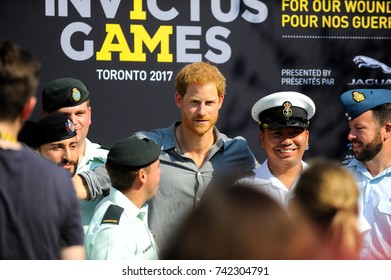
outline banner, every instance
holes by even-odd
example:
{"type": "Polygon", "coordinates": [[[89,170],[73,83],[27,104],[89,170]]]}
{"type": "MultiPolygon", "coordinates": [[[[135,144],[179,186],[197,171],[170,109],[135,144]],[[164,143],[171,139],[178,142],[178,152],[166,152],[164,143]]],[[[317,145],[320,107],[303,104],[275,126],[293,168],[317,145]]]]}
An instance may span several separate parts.
{"type": "Polygon", "coordinates": [[[391,58],[386,54],[391,47],[391,1],[331,0],[327,1],[317,0],[202,0],[42,0],[38,1],[14,0],[0,2],[0,38],[15,41],[31,51],[42,63],[41,83],[37,94],[39,101],[32,117],[35,120],[41,117],[42,106],[40,101],[42,88],[50,80],[62,77],[73,77],[82,80],[90,91],[92,110],[92,122],[88,138],[109,147],[120,139],[140,130],[149,130],[168,126],[180,118],[180,113],[174,102],[175,76],[184,65],[196,61],[208,61],[217,66],[227,78],[227,92],[217,125],[220,131],[231,137],[239,135],[245,137],[258,160],[262,163],[266,156],[259,144],[259,130],[250,113],[252,105],[263,96],[278,91],[299,91],[311,97],[315,102],[317,109],[310,126],[310,148],[305,155],[305,160],[316,156],[342,160],[346,154],[347,121],[339,101],[339,95],[346,90],[354,88],[389,88],[391,84],[391,58]]]}

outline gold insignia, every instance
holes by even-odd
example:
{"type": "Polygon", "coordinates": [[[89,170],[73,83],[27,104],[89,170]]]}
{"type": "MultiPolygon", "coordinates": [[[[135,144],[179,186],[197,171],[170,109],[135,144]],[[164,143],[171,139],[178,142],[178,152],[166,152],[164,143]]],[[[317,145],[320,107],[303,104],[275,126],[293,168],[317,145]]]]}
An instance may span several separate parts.
{"type": "Polygon", "coordinates": [[[355,91],[351,94],[353,95],[353,100],[355,100],[357,102],[361,102],[365,100],[366,98],[364,94],[357,91],[355,91]]]}
{"type": "Polygon", "coordinates": [[[101,221],[103,222],[101,223],[110,223],[117,224],[120,222],[118,220],[114,219],[106,219],[101,221]]]}
{"type": "Polygon", "coordinates": [[[81,99],[81,95],[80,91],[76,88],[73,88],[72,91],[72,97],[73,101],[77,102],[81,99]]]}
{"type": "Polygon", "coordinates": [[[284,108],[282,112],[285,117],[291,117],[293,112],[292,111],[291,106],[293,105],[289,102],[287,101],[283,103],[283,106],[284,108]]]}

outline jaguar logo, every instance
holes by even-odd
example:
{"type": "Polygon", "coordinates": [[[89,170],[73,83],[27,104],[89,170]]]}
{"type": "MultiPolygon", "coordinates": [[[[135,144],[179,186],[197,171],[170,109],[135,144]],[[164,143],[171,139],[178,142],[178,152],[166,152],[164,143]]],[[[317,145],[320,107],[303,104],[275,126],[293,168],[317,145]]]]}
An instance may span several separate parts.
{"type": "Polygon", "coordinates": [[[355,57],[354,57],[353,61],[357,64],[359,68],[363,68],[361,67],[368,68],[380,68],[384,74],[391,74],[391,67],[387,66],[387,65],[372,58],[366,56],[362,56],[360,55],[355,57]]]}

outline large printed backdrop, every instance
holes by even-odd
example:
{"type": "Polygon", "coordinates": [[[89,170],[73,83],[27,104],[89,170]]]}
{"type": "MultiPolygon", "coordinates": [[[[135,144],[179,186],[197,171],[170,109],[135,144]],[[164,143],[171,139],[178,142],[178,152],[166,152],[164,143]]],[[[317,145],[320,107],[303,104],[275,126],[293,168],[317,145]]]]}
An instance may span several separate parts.
{"type": "MultiPolygon", "coordinates": [[[[238,135],[245,137],[258,160],[262,162],[266,158],[258,142],[259,131],[250,114],[251,107],[259,98],[276,91],[300,91],[313,99],[317,107],[316,116],[311,120],[310,147],[304,158],[322,157],[342,159],[346,151],[347,124],[338,96],[347,89],[367,87],[378,87],[389,88],[391,83],[391,58],[387,55],[390,49],[391,1],[332,0],[328,1],[286,0],[127,0],[14,0],[0,2],[0,38],[15,41],[31,51],[42,63],[41,85],[37,94],[40,99],[43,86],[52,79],[63,77],[74,77],[83,81],[90,90],[93,114],[89,137],[93,141],[110,147],[118,140],[140,130],[148,130],[167,126],[181,117],[174,103],[174,83],[176,72],[186,64],[195,61],[209,61],[219,67],[227,79],[227,93],[218,123],[219,130],[232,137],[238,135]]],[[[37,120],[41,115],[41,105],[40,100],[31,119],[37,120]]]]}

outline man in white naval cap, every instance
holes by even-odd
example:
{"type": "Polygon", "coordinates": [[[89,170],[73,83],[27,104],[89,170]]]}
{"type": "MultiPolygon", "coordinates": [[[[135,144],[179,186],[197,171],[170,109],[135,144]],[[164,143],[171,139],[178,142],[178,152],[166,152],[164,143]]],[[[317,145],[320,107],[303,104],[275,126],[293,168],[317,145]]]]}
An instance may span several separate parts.
{"type": "Polygon", "coordinates": [[[297,180],[307,165],[302,159],[305,152],[308,148],[309,134],[308,128],[310,119],[314,116],[316,108],[314,102],[307,96],[301,93],[289,91],[277,92],[266,96],[257,101],[252,108],[251,114],[253,119],[259,124],[260,130],[260,142],[266,154],[267,158],[262,165],[254,170],[254,174],[241,180],[252,185],[262,191],[267,193],[278,201],[286,208],[290,194],[297,180]]]}

